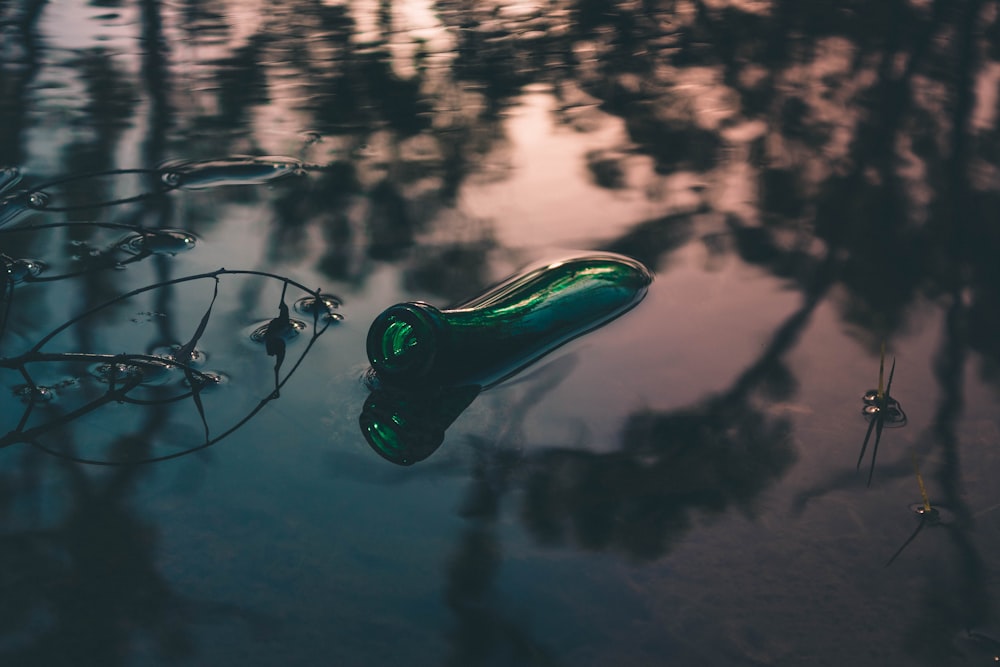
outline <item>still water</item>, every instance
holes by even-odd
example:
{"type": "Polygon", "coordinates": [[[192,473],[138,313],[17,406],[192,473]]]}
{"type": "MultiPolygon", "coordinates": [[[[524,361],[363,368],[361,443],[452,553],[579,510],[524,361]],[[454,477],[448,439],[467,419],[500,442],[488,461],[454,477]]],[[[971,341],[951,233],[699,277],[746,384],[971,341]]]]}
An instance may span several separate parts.
{"type": "Polygon", "coordinates": [[[0,9],[0,245],[5,265],[0,370],[0,664],[21,666],[258,665],[568,666],[739,665],[987,665],[999,654],[1000,448],[1000,8],[984,0],[801,3],[793,0],[314,1],[6,0],[0,9]],[[398,301],[460,304],[526,266],[580,252],[615,252],[637,259],[656,275],[641,304],[477,396],[454,417],[439,448],[413,466],[396,466],[370,449],[358,425],[368,392],[365,338],[373,319],[398,301]]]}

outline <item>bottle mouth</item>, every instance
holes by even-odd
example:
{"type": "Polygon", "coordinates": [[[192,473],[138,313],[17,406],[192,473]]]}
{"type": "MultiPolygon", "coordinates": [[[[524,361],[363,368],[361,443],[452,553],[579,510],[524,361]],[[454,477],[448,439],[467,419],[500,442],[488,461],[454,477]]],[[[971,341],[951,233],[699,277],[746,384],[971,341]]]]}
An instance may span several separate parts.
{"type": "Polygon", "coordinates": [[[390,307],[376,318],[369,331],[366,344],[369,360],[376,372],[385,378],[410,379],[419,379],[431,374],[443,325],[439,311],[429,304],[414,302],[400,304],[390,307]]]}

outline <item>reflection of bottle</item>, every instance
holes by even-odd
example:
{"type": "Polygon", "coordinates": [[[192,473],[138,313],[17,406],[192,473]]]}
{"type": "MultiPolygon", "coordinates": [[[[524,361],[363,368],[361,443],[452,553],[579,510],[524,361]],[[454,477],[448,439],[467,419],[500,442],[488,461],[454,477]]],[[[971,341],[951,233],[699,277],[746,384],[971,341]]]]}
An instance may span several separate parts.
{"type": "Polygon", "coordinates": [[[401,465],[410,465],[426,458],[438,448],[444,439],[445,431],[472,402],[480,392],[477,386],[450,388],[432,388],[415,391],[385,387],[374,390],[366,400],[359,420],[362,432],[370,446],[379,454],[388,460],[401,465]]]}
{"type": "Polygon", "coordinates": [[[469,385],[484,387],[494,384],[520,370],[558,346],[613,319],[641,301],[653,276],[641,263],[614,253],[598,253],[571,257],[522,272],[473,299],[451,309],[441,310],[422,302],[399,303],[387,309],[372,323],[367,340],[367,354],[374,370],[383,381],[391,384],[448,386],[469,385]]]}

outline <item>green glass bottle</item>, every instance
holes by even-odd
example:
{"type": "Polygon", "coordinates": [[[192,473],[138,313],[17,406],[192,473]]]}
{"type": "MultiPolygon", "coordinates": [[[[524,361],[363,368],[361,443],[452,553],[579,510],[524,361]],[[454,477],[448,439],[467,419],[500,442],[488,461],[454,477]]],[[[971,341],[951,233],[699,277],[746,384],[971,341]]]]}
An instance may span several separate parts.
{"type": "Polygon", "coordinates": [[[641,263],[619,254],[603,253],[574,256],[532,267],[453,309],[441,310],[420,301],[394,305],[375,318],[368,335],[367,350],[374,374],[373,389],[363,407],[359,421],[365,440],[381,457],[400,465],[410,465],[430,456],[442,444],[446,430],[475,399],[482,390],[513,375],[563,343],[607,323],[637,304],[645,294],[653,276],[641,263]]]}
{"type": "Polygon", "coordinates": [[[531,268],[454,308],[442,310],[423,302],[406,302],[389,307],[374,320],[367,337],[367,353],[375,373],[382,382],[404,386],[475,386],[482,389],[500,382],[566,342],[604,324],[636,305],[644,297],[653,275],[637,260],[611,253],[594,253],[573,256],[531,268]]]}

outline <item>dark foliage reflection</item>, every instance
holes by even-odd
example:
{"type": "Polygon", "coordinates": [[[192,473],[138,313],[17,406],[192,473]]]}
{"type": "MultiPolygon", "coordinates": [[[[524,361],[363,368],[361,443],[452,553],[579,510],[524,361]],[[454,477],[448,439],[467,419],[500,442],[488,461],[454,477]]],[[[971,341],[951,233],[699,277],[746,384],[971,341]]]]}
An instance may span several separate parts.
{"type": "MultiPolygon", "coordinates": [[[[696,205],[640,220],[598,244],[669,272],[671,254],[697,238],[717,257],[734,256],[767,272],[802,294],[803,306],[773,334],[771,347],[728,389],[675,413],[636,412],[612,452],[594,455],[561,446],[510,461],[501,446],[477,466],[517,470],[526,493],[521,517],[540,542],[568,538],[589,549],[616,549],[644,559],[663,555],[686,532],[693,514],[748,510],[794,461],[790,422],[767,412],[768,401],[794,395],[799,380],[786,358],[818,304],[830,301],[870,352],[905,332],[916,310],[930,302],[946,313],[935,373],[939,397],[932,424],[918,442],[935,498],[957,516],[943,531],[952,547],[951,566],[924,579],[927,592],[908,637],[914,657],[931,665],[944,660],[957,637],[991,621],[987,568],[977,545],[960,469],[966,378],[972,364],[991,386],[1000,381],[1000,187],[1000,130],[990,76],[1000,62],[1000,9],[985,0],[865,3],[565,0],[543,7],[445,0],[434,3],[436,30],[420,34],[388,3],[380,3],[370,18],[354,5],[295,0],[273,4],[259,21],[242,23],[239,3],[141,0],[133,41],[62,51],[48,48],[41,20],[52,8],[43,0],[9,0],[0,9],[0,165],[30,166],[36,183],[123,168],[154,169],[170,157],[196,163],[227,155],[260,155],[281,127],[299,138],[286,152],[315,169],[275,186],[266,262],[307,263],[332,280],[363,285],[386,262],[401,270],[409,288],[453,300],[485,286],[491,254],[502,246],[492,228],[464,215],[461,198],[469,182],[505,178],[505,114],[528,85],[547,84],[559,104],[553,121],[586,134],[593,109],[621,118],[629,136],[619,145],[588,153],[579,166],[598,187],[614,192],[628,190],[627,157],[644,156],[659,176],[685,176],[696,184],[696,205]],[[55,110],[75,132],[62,143],[40,143],[55,110]],[[84,83],[75,97],[50,84],[54,73],[84,83]],[[141,154],[119,165],[133,132],[141,133],[141,154]],[[731,167],[748,193],[746,205],[733,204],[731,167]]],[[[490,607],[486,590],[502,553],[492,519],[470,520],[452,563],[448,602],[463,620],[453,650],[455,664],[486,663],[497,645],[545,664],[547,653],[490,607]],[[478,641],[491,624],[505,641],[478,641]]],[[[171,197],[130,202],[110,224],[209,231],[218,223],[215,207],[253,194],[192,193],[181,225],[171,197]]],[[[122,552],[137,554],[136,588],[159,591],[140,520],[126,509],[129,484],[123,483],[110,524],[122,552]]],[[[68,223],[102,216],[93,204],[120,198],[108,181],[64,182],[58,195],[68,223]]],[[[71,544],[67,530],[4,533],[8,561],[26,552],[47,572],[46,540],[71,544]]],[[[112,301],[127,292],[97,260],[81,272],[81,308],[112,301]]],[[[49,466],[25,453],[19,477],[0,480],[0,505],[21,502],[49,466]]],[[[44,256],[34,234],[11,234],[3,239],[4,262],[44,256]]],[[[0,193],[0,224],[37,224],[42,212],[0,193]]],[[[66,237],[80,249],[108,248],[99,226],[73,226],[66,237]]],[[[803,492],[802,502],[859,482],[851,469],[803,492]]],[[[496,505],[509,487],[477,469],[472,487],[496,505]]],[[[24,300],[22,310],[4,315],[4,327],[46,317],[47,303],[24,300]]],[[[91,510],[98,491],[77,493],[66,527],[91,510]]],[[[909,466],[881,457],[877,480],[912,475],[909,466]]],[[[172,598],[165,592],[152,613],[170,628],[172,598]]],[[[23,627],[35,607],[25,599],[6,626],[23,627]]],[[[168,257],[147,257],[162,282],[171,278],[168,257]]],[[[5,280],[5,310],[17,286],[5,280]]],[[[86,599],[83,589],[68,587],[67,598],[86,599]]],[[[95,343],[84,330],[78,340],[85,349],[95,343]]],[[[12,600],[28,593],[11,582],[12,600]]],[[[908,555],[933,531],[923,531],[908,555]]]]}

